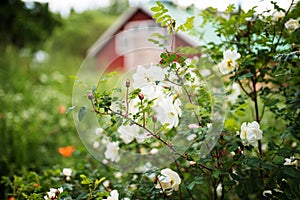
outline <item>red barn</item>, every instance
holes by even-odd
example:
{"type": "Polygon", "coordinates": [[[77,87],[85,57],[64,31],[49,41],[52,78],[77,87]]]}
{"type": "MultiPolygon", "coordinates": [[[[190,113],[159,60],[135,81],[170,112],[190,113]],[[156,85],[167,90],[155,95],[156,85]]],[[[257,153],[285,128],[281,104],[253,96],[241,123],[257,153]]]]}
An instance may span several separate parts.
{"type": "MultiPolygon", "coordinates": [[[[151,11],[141,7],[133,7],[135,8],[130,8],[102,35],[92,46],[88,51],[89,56],[95,59],[97,68],[108,71],[126,71],[136,67],[138,64],[145,64],[158,63],[160,59],[160,53],[164,50],[162,48],[147,39],[151,38],[158,40],[165,45],[162,45],[170,50],[170,44],[171,39],[167,40],[159,39],[157,37],[153,37],[152,34],[157,33],[169,38],[166,28],[160,28],[152,17],[152,13],[151,11]]],[[[195,42],[182,34],[176,34],[173,44],[174,48],[181,46],[195,46],[195,42]]]]}

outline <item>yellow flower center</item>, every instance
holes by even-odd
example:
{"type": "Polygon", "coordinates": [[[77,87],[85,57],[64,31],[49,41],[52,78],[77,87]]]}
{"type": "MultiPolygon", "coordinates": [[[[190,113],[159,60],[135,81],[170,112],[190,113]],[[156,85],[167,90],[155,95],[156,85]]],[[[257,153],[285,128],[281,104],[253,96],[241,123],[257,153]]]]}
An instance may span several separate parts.
{"type": "Polygon", "coordinates": [[[231,70],[233,67],[233,60],[232,59],[228,59],[226,62],[226,64],[227,68],[231,70]]]}

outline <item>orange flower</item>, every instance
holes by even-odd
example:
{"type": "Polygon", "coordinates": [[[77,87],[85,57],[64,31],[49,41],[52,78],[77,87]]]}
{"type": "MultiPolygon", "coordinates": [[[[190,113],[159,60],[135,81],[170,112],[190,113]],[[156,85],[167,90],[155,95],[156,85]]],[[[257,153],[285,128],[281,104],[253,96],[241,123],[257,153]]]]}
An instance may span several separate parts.
{"type": "Polygon", "coordinates": [[[7,200],[14,200],[16,199],[12,196],[7,200]]]}
{"type": "Polygon", "coordinates": [[[76,149],[72,146],[66,146],[64,147],[60,147],[58,150],[59,153],[64,157],[68,157],[72,156],[72,155],[75,150],[76,149]]]}
{"type": "Polygon", "coordinates": [[[59,110],[58,108],[59,114],[63,115],[61,114],[65,114],[66,110],[66,107],[65,106],[61,104],[60,106],[59,104],[59,110]]]}

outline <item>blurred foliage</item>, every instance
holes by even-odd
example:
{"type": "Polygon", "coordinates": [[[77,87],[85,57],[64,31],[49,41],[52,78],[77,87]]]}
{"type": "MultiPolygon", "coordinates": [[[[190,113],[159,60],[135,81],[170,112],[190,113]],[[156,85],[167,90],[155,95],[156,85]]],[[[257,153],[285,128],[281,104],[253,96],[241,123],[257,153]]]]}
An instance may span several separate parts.
{"type": "Polygon", "coordinates": [[[128,10],[129,4],[128,0],[110,0],[110,5],[112,5],[107,8],[108,9],[102,10],[105,12],[109,14],[122,14],[127,8],[128,10]]]}
{"type": "Polygon", "coordinates": [[[88,49],[103,33],[109,26],[113,23],[117,16],[113,15],[104,14],[101,10],[90,10],[79,14],[72,11],[68,18],[63,21],[63,25],[61,28],[57,28],[47,42],[47,48],[51,52],[55,52],[58,48],[60,54],[66,54],[74,56],[85,57],[88,49]]]}
{"type": "MultiPolygon", "coordinates": [[[[80,14],[73,13],[68,18],[63,19],[49,12],[46,4],[32,3],[33,8],[27,8],[23,2],[17,1],[7,1],[1,9],[1,46],[2,52],[0,60],[0,135],[0,149],[1,153],[0,160],[0,176],[9,176],[25,174],[29,169],[39,173],[47,166],[64,165],[70,167],[76,165],[76,159],[87,158],[86,152],[79,139],[73,121],[72,116],[65,113],[72,102],[72,91],[74,80],[68,76],[75,75],[86,54],[87,48],[109,27],[116,17],[99,11],[87,11],[80,14]],[[59,154],[58,149],[67,146],[73,146],[75,150],[70,158],[66,158],[59,154]],[[53,33],[54,23],[59,24],[53,33]],[[36,29],[28,29],[32,27],[36,29]]],[[[7,191],[1,183],[0,191],[7,191]]],[[[6,193],[1,192],[0,198],[3,199],[6,193]]]]}
{"type": "Polygon", "coordinates": [[[2,0],[0,4],[0,31],[0,47],[4,47],[7,45],[12,44],[19,48],[30,47],[35,49],[40,48],[42,43],[50,36],[54,28],[60,25],[61,19],[59,15],[52,13],[48,10],[48,4],[44,4],[36,2],[28,2],[26,3],[20,0],[2,0]]]}

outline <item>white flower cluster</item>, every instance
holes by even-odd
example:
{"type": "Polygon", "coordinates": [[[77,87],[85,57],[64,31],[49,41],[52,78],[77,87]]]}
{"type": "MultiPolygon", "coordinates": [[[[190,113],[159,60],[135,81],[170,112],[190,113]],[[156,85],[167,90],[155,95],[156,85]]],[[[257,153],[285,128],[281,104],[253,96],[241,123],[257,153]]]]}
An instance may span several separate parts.
{"type": "MultiPolygon", "coordinates": [[[[140,64],[137,68],[136,72],[133,76],[133,89],[141,89],[141,93],[143,94],[145,99],[149,100],[154,100],[154,104],[151,108],[155,111],[158,121],[163,125],[167,124],[166,128],[170,129],[174,127],[177,127],[179,123],[179,119],[182,115],[182,111],[180,107],[182,102],[177,97],[176,93],[174,93],[179,91],[179,89],[175,89],[175,92],[171,92],[165,88],[173,87],[177,86],[165,80],[166,74],[167,76],[167,71],[157,66],[152,66],[148,68],[141,65],[140,64]]],[[[137,98],[130,102],[129,107],[129,113],[134,114],[138,113],[138,107],[139,99],[137,98]]]]}
{"type": "Polygon", "coordinates": [[[244,122],[241,127],[240,137],[245,146],[249,144],[256,147],[257,145],[257,141],[262,139],[262,130],[260,130],[260,126],[257,121],[252,121],[254,122],[248,123],[244,122]]]}
{"type": "Polygon", "coordinates": [[[44,199],[47,200],[57,200],[59,196],[59,193],[60,195],[63,191],[63,188],[61,187],[56,189],[54,188],[50,188],[50,191],[46,193],[48,194],[44,196],[44,199]]]}
{"type": "Polygon", "coordinates": [[[181,184],[181,179],[178,174],[174,171],[168,168],[166,168],[160,171],[161,175],[159,176],[158,177],[158,181],[156,185],[156,188],[161,189],[167,196],[171,195],[173,191],[177,191],[179,188],[180,182],[181,184]]]}
{"type": "MultiPolygon", "coordinates": [[[[130,87],[131,84],[133,90],[140,89],[140,94],[142,94],[142,98],[138,96],[125,102],[129,117],[133,116],[140,112],[141,101],[153,101],[151,108],[155,116],[155,120],[168,129],[176,128],[179,124],[180,118],[182,116],[181,101],[178,97],[181,95],[181,88],[172,82],[178,78],[175,74],[167,71],[167,70],[155,65],[148,67],[138,65],[136,71],[132,76],[132,85],[130,81],[126,81],[126,87],[130,87]]],[[[120,138],[126,145],[136,140],[136,142],[141,143],[150,135],[148,133],[136,124],[122,124],[117,130],[120,135],[120,138]]],[[[106,147],[104,154],[106,159],[112,162],[120,162],[119,147],[119,142],[115,141],[111,142],[108,141],[104,143],[102,142],[106,147]]],[[[196,73],[191,69],[187,69],[185,74],[189,73],[190,80],[187,80],[187,85],[192,86],[200,84],[200,80],[196,73]]],[[[105,131],[101,128],[97,128],[95,132],[97,135],[101,135],[105,131]]],[[[98,149],[100,145],[99,142],[94,142],[93,147],[94,149],[98,149]]]]}

